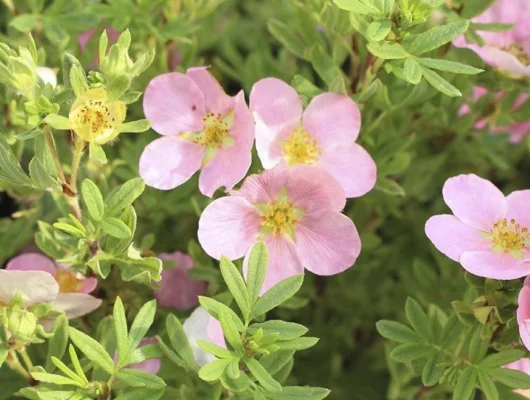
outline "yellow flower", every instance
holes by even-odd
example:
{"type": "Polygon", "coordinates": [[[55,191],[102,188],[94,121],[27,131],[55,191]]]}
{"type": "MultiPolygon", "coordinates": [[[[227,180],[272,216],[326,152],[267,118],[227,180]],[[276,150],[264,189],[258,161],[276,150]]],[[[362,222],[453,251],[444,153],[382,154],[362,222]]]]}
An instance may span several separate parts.
{"type": "Polygon", "coordinates": [[[121,131],[122,124],[125,119],[126,113],[126,106],[124,102],[120,101],[108,101],[107,90],[100,88],[88,90],[77,98],[73,104],[69,113],[69,117],[71,128],[79,137],[88,142],[94,142],[101,145],[113,140],[121,131]]]}

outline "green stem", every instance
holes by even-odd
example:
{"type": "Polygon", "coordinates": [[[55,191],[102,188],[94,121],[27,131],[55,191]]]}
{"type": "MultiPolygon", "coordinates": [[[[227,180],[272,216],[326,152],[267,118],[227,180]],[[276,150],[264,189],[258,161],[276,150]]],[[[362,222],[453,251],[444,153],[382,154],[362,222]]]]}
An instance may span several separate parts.
{"type": "Polygon", "coordinates": [[[28,370],[30,370],[33,368],[33,364],[25,349],[21,350],[19,352],[28,370]]]}
{"type": "Polygon", "coordinates": [[[47,124],[44,129],[44,134],[49,147],[51,152],[52,158],[56,167],[58,175],[62,185],[67,185],[67,182],[57,150],[54,138],[50,128],[47,124]]]}
{"type": "Polygon", "coordinates": [[[77,183],[80,164],[83,155],[85,142],[76,139],[74,143],[73,157],[72,160],[70,180],[69,184],[69,188],[71,192],[67,196],[67,200],[72,209],[73,209],[74,215],[79,221],[82,221],[82,214],[78,196],[78,187],[77,183]]]}
{"type": "Polygon", "coordinates": [[[31,376],[29,373],[21,364],[18,359],[16,352],[12,350],[10,352],[6,361],[7,365],[14,371],[18,373],[23,376],[23,377],[29,381],[33,378],[31,376]]]}

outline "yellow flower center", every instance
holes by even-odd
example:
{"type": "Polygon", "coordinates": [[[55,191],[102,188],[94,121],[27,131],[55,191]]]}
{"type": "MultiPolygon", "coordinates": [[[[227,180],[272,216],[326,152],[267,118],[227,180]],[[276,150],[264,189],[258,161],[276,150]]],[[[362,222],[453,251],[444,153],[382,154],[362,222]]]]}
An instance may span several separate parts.
{"type": "Polygon", "coordinates": [[[286,235],[294,241],[294,233],[296,229],[296,225],[304,214],[304,211],[296,208],[289,202],[286,189],[284,187],[275,201],[267,203],[255,204],[254,205],[259,211],[261,215],[261,223],[262,227],[261,232],[262,237],[270,235],[274,236],[278,235],[286,235]]]}
{"type": "Polygon", "coordinates": [[[489,235],[493,241],[494,247],[493,245],[494,251],[499,251],[509,252],[516,257],[522,258],[522,251],[526,244],[528,236],[528,230],[526,227],[522,227],[512,218],[509,222],[507,219],[503,219],[495,223],[494,226],[489,235]]]}
{"type": "Polygon", "coordinates": [[[83,282],[75,276],[73,272],[63,269],[57,268],[55,278],[59,286],[59,293],[72,293],[76,292],[83,286],[83,282]]]}
{"type": "Polygon", "coordinates": [[[80,125],[89,125],[93,136],[97,136],[107,129],[111,128],[114,119],[110,117],[110,114],[107,106],[100,101],[90,101],[82,107],[77,115],[77,123],[80,125]]]}
{"type": "Polygon", "coordinates": [[[309,133],[300,128],[296,128],[288,137],[286,141],[282,143],[283,151],[285,160],[289,166],[300,164],[313,164],[319,160],[321,152],[317,145],[317,141],[311,137],[309,133]]]}

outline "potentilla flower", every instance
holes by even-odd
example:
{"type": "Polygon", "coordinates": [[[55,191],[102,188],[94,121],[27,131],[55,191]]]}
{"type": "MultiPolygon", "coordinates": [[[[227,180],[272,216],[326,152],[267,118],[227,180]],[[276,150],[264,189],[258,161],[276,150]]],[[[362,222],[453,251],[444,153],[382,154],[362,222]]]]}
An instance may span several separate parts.
{"type": "Polygon", "coordinates": [[[530,76],[530,27],[528,23],[528,18],[530,14],[530,2],[527,0],[497,0],[493,5],[480,15],[472,19],[472,23],[494,23],[515,24],[511,30],[504,32],[481,31],[480,34],[486,43],[483,47],[476,43],[468,43],[464,36],[457,38],[453,43],[459,47],[468,47],[474,51],[487,63],[515,77],[519,77],[530,76]]]}
{"type": "Polygon", "coordinates": [[[147,184],[158,189],[166,190],[174,188],[184,183],[196,172],[201,169],[199,180],[200,191],[205,195],[211,197],[216,190],[223,186],[229,190],[244,177],[251,164],[251,150],[254,138],[254,124],[252,115],[247,106],[242,91],[234,97],[227,96],[222,88],[205,67],[190,68],[185,74],[177,73],[166,73],[154,78],[148,85],[144,95],[144,112],[147,118],[151,120],[153,129],[164,136],[149,144],[145,149],[140,160],[140,174],[147,184]]]}
{"type": "MultiPolygon", "coordinates": [[[[502,366],[505,368],[520,371],[527,374],[528,375],[530,375],[530,358],[522,358],[512,363],[502,366]]],[[[530,399],[530,389],[516,389],[518,390],[514,390],[514,392],[519,394],[524,397],[530,399]]]]}
{"type": "Polygon", "coordinates": [[[97,144],[104,144],[116,138],[122,130],[121,128],[126,116],[126,106],[124,102],[119,100],[109,101],[106,90],[102,88],[98,88],[89,90],[77,97],[72,106],[69,113],[70,127],[80,138],[88,142],[93,142],[97,144]]]}
{"type": "Polygon", "coordinates": [[[530,274],[530,253],[529,240],[530,218],[530,190],[516,191],[505,197],[502,192],[490,182],[475,175],[458,175],[447,180],[443,189],[443,195],[445,202],[455,215],[439,215],[431,217],[426,223],[425,230],[428,237],[439,250],[451,259],[459,262],[468,272],[482,277],[507,280],[519,278],[530,274]]]}
{"type": "Polygon", "coordinates": [[[520,336],[522,341],[526,348],[530,350],[530,279],[527,277],[521,290],[519,294],[518,301],[517,318],[519,329],[520,336]]]}
{"type": "MultiPolygon", "coordinates": [[[[49,302],[53,303],[53,309],[65,312],[69,318],[76,318],[91,312],[100,306],[101,300],[89,295],[97,286],[97,278],[86,278],[64,266],[58,266],[50,259],[41,254],[33,253],[26,253],[18,256],[9,261],[6,267],[5,271],[0,271],[5,274],[8,273],[13,275],[6,275],[6,284],[10,286],[9,279],[24,279],[24,275],[30,279],[36,279],[35,276],[41,276],[43,272],[47,276],[42,284],[36,287],[45,287],[48,291],[49,295],[48,299],[41,302],[49,302]],[[48,276],[52,276],[53,282],[51,282],[48,276]]],[[[36,289],[28,283],[28,287],[23,287],[21,291],[23,295],[29,293],[36,289]]],[[[15,291],[21,289],[14,282],[15,291]]],[[[0,292],[0,299],[4,298],[0,292]]]]}
{"type": "Polygon", "coordinates": [[[341,184],[345,191],[346,197],[359,197],[371,190],[375,186],[377,172],[375,163],[367,151],[355,142],[359,134],[361,123],[361,115],[357,104],[347,96],[335,93],[326,93],[315,96],[304,112],[301,98],[292,87],[277,78],[266,78],[259,81],[253,86],[250,96],[250,107],[254,114],[256,122],[256,148],[264,169],[270,169],[279,164],[290,166],[305,164],[321,167],[331,173],[341,184]]]}
{"type": "Polygon", "coordinates": [[[183,329],[186,334],[196,362],[198,366],[202,367],[212,361],[216,360],[215,356],[205,351],[197,344],[197,340],[203,340],[217,345],[221,347],[226,348],[223,332],[220,323],[214,318],[202,307],[197,307],[183,325],[183,329]]]}
{"type": "Polygon", "coordinates": [[[205,282],[190,278],[187,271],[194,266],[193,260],[189,255],[180,252],[168,253],[159,254],[158,257],[165,261],[175,261],[177,265],[173,268],[163,270],[161,274],[162,279],[159,283],[160,289],[154,291],[154,295],[160,305],[167,308],[171,308],[183,311],[194,307],[198,302],[198,296],[204,294],[206,287],[205,282]]]}
{"type": "Polygon", "coordinates": [[[303,273],[305,268],[319,275],[332,275],[342,272],[353,265],[360,252],[361,246],[360,238],[352,221],[340,212],[344,208],[346,200],[344,190],[338,181],[328,172],[320,168],[304,165],[297,165],[290,168],[278,166],[259,175],[251,175],[244,182],[240,190],[232,192],[231,196],[218,199],[211,203],[204,211],[199,221],[198,238],[205,251],[211,256],[219,260],[223,254],[231,260],[241,258],[259,240],[263,240],[268,246],[270,254],[268,274],[263,288],[263,292],[285,278],[303,273]]]}
{"type": "MultiPolygon", "coordinates": [[[[475,124],[475,129],[483,129],[485,126],[490,125],[490,133],[506,133],[510,134],[510,142],[515,144],[521,142],[530,132],[530,119],[526,122],[517,122],[507,126],[503,126],[497,125],[495,120],[496,112],[493,112],[492,115],[487,115],[477,121],[475,124]]],[[[474,86],[471,101],[475,103],[488,93],[487,89],[479,86],[474,86]]],[[[528,93],[522,93],[514,103],[511,109],[512,112],[517,111],[530,97],[528,93]]],[[[459,111],[459,115],[462,116],[468,114],[471,110],[469,104],[463,104],[459,111]]],[[[504,92],[500,91],[495,95],[495,101],[498,105],[504,96],[504,92]]]]}

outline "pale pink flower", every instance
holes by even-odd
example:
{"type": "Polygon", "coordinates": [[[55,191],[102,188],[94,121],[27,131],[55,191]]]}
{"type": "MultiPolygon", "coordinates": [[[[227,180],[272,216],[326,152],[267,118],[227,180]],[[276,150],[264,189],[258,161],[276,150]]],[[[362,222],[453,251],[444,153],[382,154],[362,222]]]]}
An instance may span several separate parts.
{"type": "Polygon", "coordinates": [[[332,275],[342,272],[353,265],[360,252],[361,246],[360,238],[352,221],[341,213],[346,201],[344,190],[337,180],[328,172],[320,168],[304,165],[297,165],[290,168],[278,166],[259,175],[251,175],[244,182],[240,190],[232,192],[231,196],[218,199],[211,203],[204,211],[199,221],[198,238],[205,251],[211,256],[218,259],[223,255],[232,260],[243,257],[257,240],[263,240],[269,248],[270,256],[268,274],[263,288],[263,292],[285,278],[303,273],[305,268],[319,275],[332,275]]]}
{"type": "Polygon", "coordinates": [[[518,300],[517,319],[519,327],[520,336],[522,341],[526,348],[530,350],[530,279],[527,277],[521,290],[519,294],[518,300]]]}
{"type": "MultiPolygon", "coordinates": [[[[161,358],[155,358],[139,362],[141,363],[127,365],[125,368],[135,369],[154,374],[156,375],[159,371],[161,366],[161,358]]],[[[154,345],[158,344],[158,340],[153,337],[145,337],[140,343],[138,347],[139,349],[145,347],[149,345],[154,345]]],[[[116,351],[114,355],[114,362],[116,363],[118,359],[118,352],[116,351]]]]}
{"type": "Polygon", "coordinates": [[[459,47],[468,47],[474,51],[487,63],[505,72],[514,77],[521,77],[530,76],[530,26],[527,21],[530,17],[530,2],[527,0],[497,0],[493,5],[480,15],[471,20],[475,23],[502,23],[515,25],[511,30],[504,32],[481,31],[480,34],[486,43],[483,47],[476,43],[468,43],[463,35],[452,42],[459,47]]]}
{"type": "Polygon", "coordinates": [[[183,329],[187,336],[189,344],[192,350],[197,365],[201,367],[217,359],[215,356],[205,351],[198,345],[197,340],[203,340],[217,345],[221,347],[226,348],[223,332],[220,323],[214,318],[202,307],[197,307],[183,324],[183,329]]]}
{"type": "MultiPolygon", "coordinates": [[[[530,375],[530,358],[522,358],[512,363],[508,364],[502,367],[506,368],[519,371],[528,374],[526,375],[530,375]]],[[[514,392],[519,394],[526,398],[530,398],[530,389],[516,389],[518,390],[514,390],[514,392]]]]}
{"type": "Polygon", "coordinates": [[[425,225],[425,232],[436,248],[450,258],[460,263],[468,272],[481,277],[506,280],[519,278],[530,274],[530,250],[529,246],[530,210],[530,190],[516,191],[505,197],[502,192],[489,181],[472,174],[453,177],[447,180],[443,188],[443,195],[445,202],[455,215],[444,214],[431,217],[425,225]]]}
{"type": "MultiPolygon", "coordinates": [[[[485,116],[475,123],[475,129],[482,129],[489,124],[490,126],[490,133],[510,133],[510,143],[520,143],[530,132],[530,115],[528,121],[514,123],[508,126],[495,125],[495,115],[485,116]]],[[[475,103],[488,93],[487,89],[479,86],[474,86],[472,95],[471,102],[475,103]]],[[[530,98],[530,94],[524,93],[517,98],[510,111],[516,111],[530,98]]],[[[459,116],[467,115],[472,110],[468,104],[461,105],[459,112],[459,116]]],[[[498,104],[502,99],[505,92],[500,91],[496,95],[495,100],[498,104]]]]}
{"type": "Polygon", "coordinates": [[[361,114],[355,102],[347,96],[335,93],[326,93],[315,96],[304,112],[301,98],[292,87],[277,78],[265,78],[254,84],[250,96],[250,106],[256,121],[256,148],[264,169],[270,169],[281,163],[288,166],[304,164],[320,167],[331,173],[341,184],[345,191],[346,197],[359,197],[370,191],[375,185],[377,172],[375,163],[367,151],[355,142],[359,134],[361,125],[361,114]]]}
{"type": "MultiPolygon", "coordinates": [[[[49,292],[54,294],[52,300],[45,300],[53,303],[53,309],[65,312],[69,318],[76,318],[91,312],[100,306],[101,300],[94,297],[88,294],[97,287],[97,278],[86,278],[80,274],[71,270],[64,266],[58,266],[50,259],[43,255],[36,253],[24,253],[10,260],[6,266],[5,273],[9,273],[14,274],[22,279],[22,276],[33,277],[37,271],[39,277],[42,273],[46,275],[50,275],[55,283],[54,285],[46,283],[49,292]],[[26,275],[22,274],[23,271],[26,275]]],[[[23,291],[32,290],[30,286],[23,291]]],[[[47,277],[46,282],[51,281],[47,277]]],[[[9,280],[5,281],[9,284],[9,280]]]]}
{"type": "Polygon", "coordinates": [[[184,183],[196,172],[200,170],[199,189],[205,195],[211,197],[216,190],[223,186],[229,190],[244,177],[251,164],[251,153],[254,137],[254,124],[251,112],[248,108],[242,90],[234,97],[227,96],[220,85],[204,66],[190,69],[184,74],[174,72],[160,75],[153,79],[147,87],[144,96],[144,112],[147,118],[151,120],[153,129],[164,136],[149,144],[145,149],[140,159],[140,175],[149,186],[164,190],[172,189],[184,183]]]}
{"type": "Polygon", "coordinates": [[[159,258],[165,261],[175,261],[177,265],[173,268],[163,270],[161,274],[162,279],[159,283],[160,289],[154,291],[154,295],[160,305],[167,308],[171,308],[183,311],[191,308],[197,305],[198,301],[198,296],[204,294],[206,287],[205,282],[190,278],[187,271],[194,266],[192,258],[188,255],[180,252],[168,253],[159,254],[159,258]]]}

